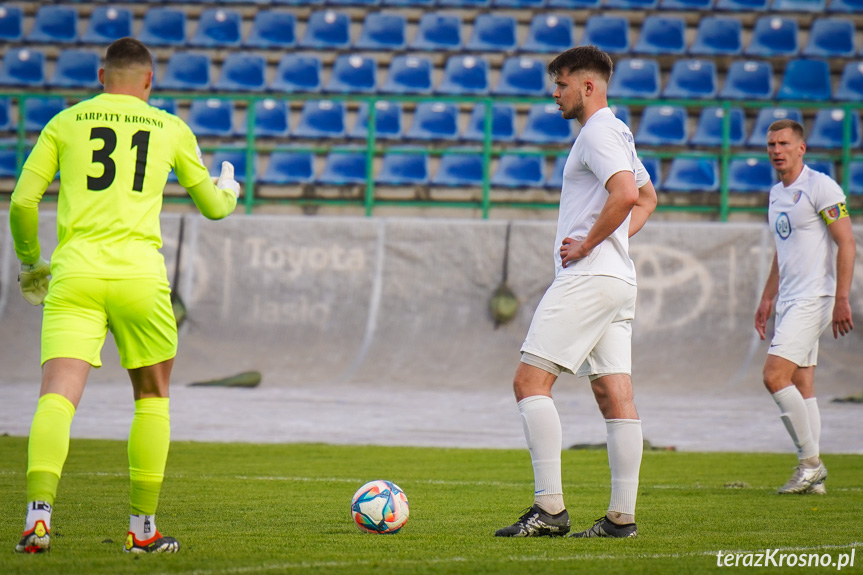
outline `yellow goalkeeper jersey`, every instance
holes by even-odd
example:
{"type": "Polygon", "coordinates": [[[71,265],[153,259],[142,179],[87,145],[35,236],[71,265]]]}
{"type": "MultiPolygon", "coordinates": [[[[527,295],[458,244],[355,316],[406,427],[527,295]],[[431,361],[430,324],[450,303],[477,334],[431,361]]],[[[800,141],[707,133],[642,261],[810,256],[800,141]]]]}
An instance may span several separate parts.
{"type": "MultiPolygon", "coordinates": [[[[164,259],[158,250],[162,245],[159,217],[163,193],[169,173],[173,168],[181,185],[189,190],[211,176],[200,160],[195,136],[182,120],[133,96],[104,93],[59,112],[45,127],[23,168],[51,181],[60,171],[60,187],[57,210],[58,246],[51,257],[53,276],[97,277],[107,279],[165,277],[164,259]]],[[[41,197],[19,197],[27,190],[17,191],[12,201],[24,205],[37,204],[41,197]]]]}

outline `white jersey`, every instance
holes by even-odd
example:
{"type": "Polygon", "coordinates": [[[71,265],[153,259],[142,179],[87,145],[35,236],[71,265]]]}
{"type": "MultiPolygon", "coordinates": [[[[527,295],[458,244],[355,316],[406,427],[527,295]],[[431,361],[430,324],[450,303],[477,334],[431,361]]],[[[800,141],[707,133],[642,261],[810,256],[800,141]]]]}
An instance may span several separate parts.
{"type": "Polygon", "coordinates": [[[605,186],[610,177],[621,171],[628,171],[635,174],[636,183],[639,188],[649,182],[649,176],[636,154],[633,135],[625,123],[616,118],[610,109],[606,107],[595,112],[587,121],[576,138],[564,167],[559,216],[555,249],[556,274],[583,275],[601,275],[619,278],[635,286],[636,281],[635,268],[628,251],[629,215],[616,231],[594,248],[589,256],[569,264],[563,269],[559,249],[565,237],[583,241],[596,221],[609,196],[605,186]]]}
{"type": "Polygon", "coordinates": [[[770,188],[768,220],[776,245],[780,278],[778,299],[783,301],[835,295],[836,281],[834,244],[820,211],[846,201],[846,196],[836,182],[826,175],[804,166],[798,178],[787,188],[781,181],[770,188]]]}

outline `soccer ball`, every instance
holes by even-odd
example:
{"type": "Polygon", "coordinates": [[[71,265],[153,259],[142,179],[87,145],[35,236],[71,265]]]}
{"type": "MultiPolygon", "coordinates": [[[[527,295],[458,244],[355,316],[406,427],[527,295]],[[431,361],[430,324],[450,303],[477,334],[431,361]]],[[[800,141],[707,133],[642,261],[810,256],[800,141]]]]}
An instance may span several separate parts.
{"type": "Polygon", "coordinates": [[[354,521],[360,530],[368,533],[389,534],[397,533],[407,522],[409,514],[409,505],[405,493],[396,485],[390,481],[380,480],[375,480],[367,483],[358,489],[352,498],[351,513],[354,521]]]}

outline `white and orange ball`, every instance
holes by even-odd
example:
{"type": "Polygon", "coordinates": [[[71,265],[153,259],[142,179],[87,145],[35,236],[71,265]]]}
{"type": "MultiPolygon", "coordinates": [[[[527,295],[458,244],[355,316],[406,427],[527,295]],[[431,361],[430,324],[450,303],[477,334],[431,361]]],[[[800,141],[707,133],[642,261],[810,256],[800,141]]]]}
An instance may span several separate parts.
{"type": "Polygon", "coordinates": [[[407,522],[409,515],[409,504],[404,491],[392,482],[383,480],[374,480],[365,484],[357,490],[352,499],[351,506],[351,513],[354,521],[360,530],[370,533],[385,534],[393,534],[398,532],[407,522]]]}

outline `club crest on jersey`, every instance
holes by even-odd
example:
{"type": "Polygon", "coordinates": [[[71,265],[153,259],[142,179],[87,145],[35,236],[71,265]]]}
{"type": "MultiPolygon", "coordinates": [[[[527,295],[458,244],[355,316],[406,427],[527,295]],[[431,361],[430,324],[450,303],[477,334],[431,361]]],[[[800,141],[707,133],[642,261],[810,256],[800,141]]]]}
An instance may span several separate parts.
{"type": "Polygon", "coordinates": [[[802,196],[802,192],[800,191],[796,191],[793,196],[793,204],[797,204],[802,196]]]}
{"type": "Polygon", "coordinates": [[[788,214],[782,211],[779,215],[776,221],[775,227],[776,231],[780,238],[784,240],[788,238],[791,234],[792,230],[790,220],[788,214]]]}

